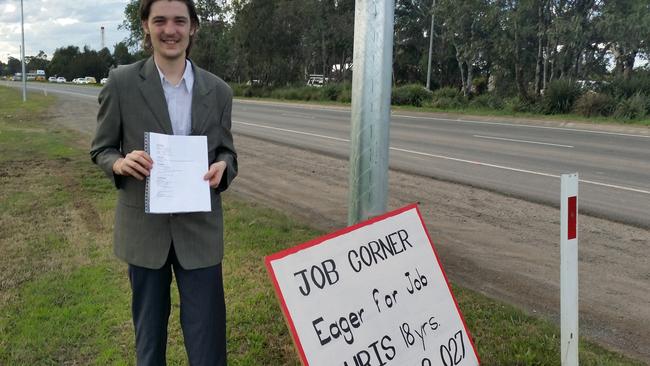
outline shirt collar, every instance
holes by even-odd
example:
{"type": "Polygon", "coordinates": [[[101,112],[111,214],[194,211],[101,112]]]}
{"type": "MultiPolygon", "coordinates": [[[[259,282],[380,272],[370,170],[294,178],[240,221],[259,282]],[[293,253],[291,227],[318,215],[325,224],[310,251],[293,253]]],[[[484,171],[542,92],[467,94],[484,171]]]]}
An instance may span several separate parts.
{"type": "MultiPolygon", "coordinates": [[[[179,83],[180,85],[184,81],[188,92],[192,91],[194,79],[194,74],[192,64],[187,58],[184,72],[182,77],[179,83]]],[[[162,84],[166,82],[171,85],[166,79],[164,75],[156,63],[156,67],[162,84]]]]}

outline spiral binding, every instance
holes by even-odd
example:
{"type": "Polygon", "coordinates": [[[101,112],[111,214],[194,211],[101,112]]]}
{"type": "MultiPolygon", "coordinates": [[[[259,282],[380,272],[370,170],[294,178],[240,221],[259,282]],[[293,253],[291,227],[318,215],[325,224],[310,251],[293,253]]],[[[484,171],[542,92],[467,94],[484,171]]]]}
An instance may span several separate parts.
{"type": "MultiPolygon", "coordinates": [[[[145,189],[144,204],[145,202],[145,213],[150,213],[150,176],[146,176],[145,189]]],[[[145,131],[144,136],[144,150],[145,150],[147,154],[151,154],[150,149],[150,133],[145,131]]]]}

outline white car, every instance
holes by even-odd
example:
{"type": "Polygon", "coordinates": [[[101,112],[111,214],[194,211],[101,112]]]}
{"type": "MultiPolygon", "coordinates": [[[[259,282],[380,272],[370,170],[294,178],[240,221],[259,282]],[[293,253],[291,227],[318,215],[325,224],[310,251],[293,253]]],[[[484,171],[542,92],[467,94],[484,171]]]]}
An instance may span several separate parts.
{"type": "Polygon", "coordinates": [[[63,77],[58,77],[57,79],[56,77],[56,82],[59,83],[65,83],[68,81],[63,77]]]}
{"type": "Polygon", "coordinates": [[[52,76],[48,78],[48,82],[57,82],[57,77],[52,76]]]}
{"type": "Polygon", "coordinates": [[[108,80],[108,78],[103,78],[100,80],[100,84],[102,85],[105,85],[108,80]]]}

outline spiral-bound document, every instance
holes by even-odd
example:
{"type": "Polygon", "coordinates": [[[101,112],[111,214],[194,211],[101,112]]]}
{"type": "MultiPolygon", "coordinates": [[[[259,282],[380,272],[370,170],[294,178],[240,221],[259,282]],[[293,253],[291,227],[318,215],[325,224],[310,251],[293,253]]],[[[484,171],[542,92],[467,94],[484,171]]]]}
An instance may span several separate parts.
{"type": "Polygon", "coordinates": [[[145,199],[145,213],[169,213],[202,212],[211,211],[210,191],[209,182],[203,179],[208,170],[207,136],[187,136],[169,135],[145,132],[145,149],[153,161],[153,166],[146,180],[145,199]]]}

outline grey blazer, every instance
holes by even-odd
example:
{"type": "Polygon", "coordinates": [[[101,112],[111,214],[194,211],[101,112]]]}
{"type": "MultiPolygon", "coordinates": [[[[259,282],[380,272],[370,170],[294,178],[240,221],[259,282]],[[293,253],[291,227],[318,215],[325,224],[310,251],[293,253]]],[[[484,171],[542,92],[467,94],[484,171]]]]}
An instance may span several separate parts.
{"type": "Polygon", "coordinates": [[[100,167],[114,183],[119,192],[115,215],[114,250],[116,256],[131,264],[152,269],[160,268],[166,261],[172,242],[180,264],[186,269],[204,268],[220,263],[223,257],[223,222],[220,192],[226,189],[237,174],[237,160],[231,130],[232,90],[224,81],[212,74],[192,64],[195,78],[192,92],[191,135],[206,135],[208,142],[208,159],[210,164],[216,161],[226,161],[227,169],[219,186],[210,193],[212,212],[174,214],[146,214],[144,207],[145,183],[132,177],[114,175],[112,168],[114,161],[132,151],[144,149],[144,132],[173,134],[172,127],[158,71],[152,57],[129,65],[121,66],[111,71],[108,80],[98,97],[100,106],[97,118],[97,127],[90,153],[92,161],[100,167]]]}

